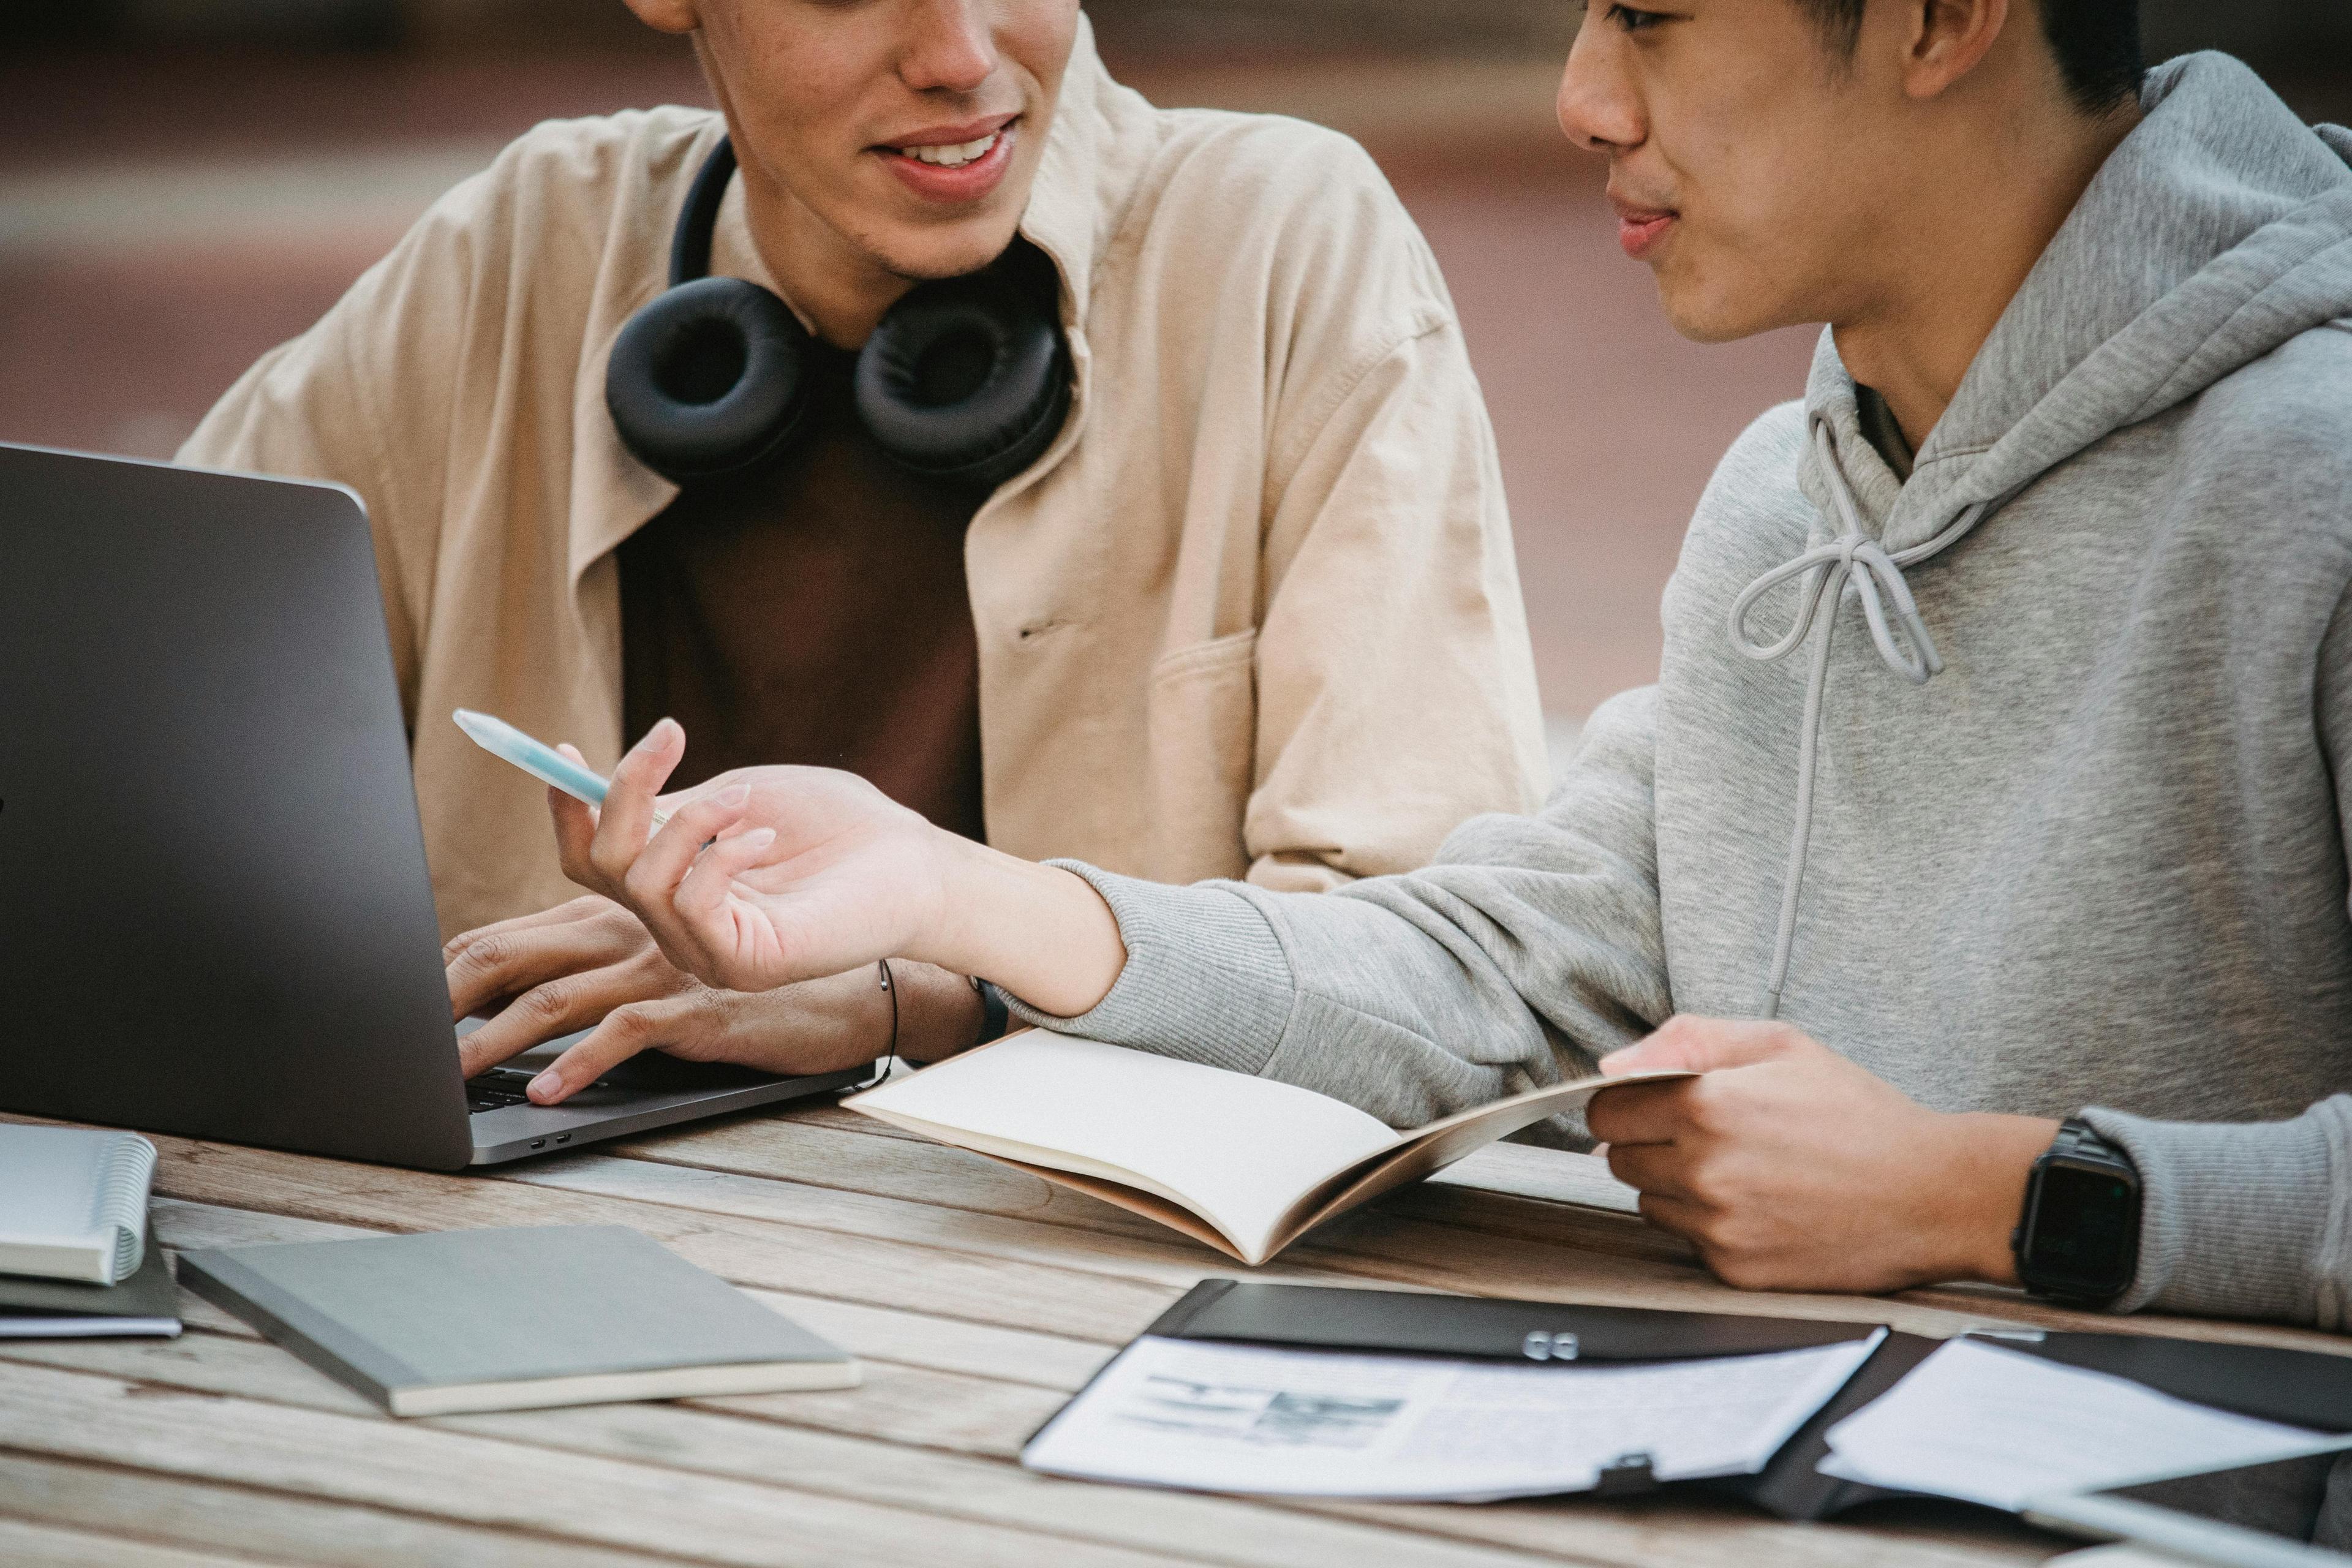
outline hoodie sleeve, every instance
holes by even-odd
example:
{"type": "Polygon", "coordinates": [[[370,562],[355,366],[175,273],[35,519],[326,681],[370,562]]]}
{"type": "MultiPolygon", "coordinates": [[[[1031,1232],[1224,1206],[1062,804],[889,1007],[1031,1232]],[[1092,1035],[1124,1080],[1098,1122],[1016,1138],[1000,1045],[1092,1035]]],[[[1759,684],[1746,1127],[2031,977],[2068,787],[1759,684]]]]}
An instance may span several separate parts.
{"type": "MultiPolygon", "coordinates": [[[[2292,1120],[2269,1123],[2203,1124],[2157,1121],[2100,1108],[2084,1112],[2093,1127],[2130,1153],[2144,1184],[2138,1275],[2117,1308],[2290,1321],[2337,1331],[2352,1331],[2352,1095],[2338,1094],[2292,1120]]],[[[2352,586],[2340,595],[2316,658],[2314,709],[2318,738],[2336,784],[2338,844],[2352,843],[2352,586]]],[[[2352,1040],[2337,1040],[2334,1047],[2352,1063],[2352,1040]]]]}
{"type": "Polygon", "coordinates": [[[2156,1121],[2101,1108],[2085,1112],[2094,1128],[2130,1154],[2143,1183],[2142,1227],[2137,1277],[2117,1308],[2302,1323],[2339,1332],[2352,1327],[2352,1096],[2335,1096],[2294,1121],[2272,1123],[2199,1124],[2156,1121]]]}
{"type": "Polygon", "coordinates": [[[1560,785],[1538,817],[1482,816],[1459,828],[1425,871],[1363,881],[1328,895],[1288,894],[1228,882],[1181,888],[1142,883],[1073,864],[1113,908],[1129,955],[1112,992],[1088,1015],[1062,1020],[1013,1005],[1032,1024],[1292,1083],[1349,1102],[1400,1128],[1589,1070],[1595,1057],[1643,1036],[1671,1012],[1661,932],[1652,784],[1656,689],[1648,687],[1613,699],[1596,712],[1560,785]]]}

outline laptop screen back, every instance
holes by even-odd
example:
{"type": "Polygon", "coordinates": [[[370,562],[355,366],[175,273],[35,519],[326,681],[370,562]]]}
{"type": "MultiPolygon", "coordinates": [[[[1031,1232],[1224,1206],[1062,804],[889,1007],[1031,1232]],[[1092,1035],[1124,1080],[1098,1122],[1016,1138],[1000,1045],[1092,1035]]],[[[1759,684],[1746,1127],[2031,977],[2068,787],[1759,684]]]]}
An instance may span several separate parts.
{"type": "Polygon", "coordinates": [[[0,1054],[0,1109],[407,1164],[461,1168],[472,1148],[438,955],[439,944],[369,531],[354,498],[332,487],[226,476],[0,446],[0,994],[8,997],[7,1048],[0,1054]]]}

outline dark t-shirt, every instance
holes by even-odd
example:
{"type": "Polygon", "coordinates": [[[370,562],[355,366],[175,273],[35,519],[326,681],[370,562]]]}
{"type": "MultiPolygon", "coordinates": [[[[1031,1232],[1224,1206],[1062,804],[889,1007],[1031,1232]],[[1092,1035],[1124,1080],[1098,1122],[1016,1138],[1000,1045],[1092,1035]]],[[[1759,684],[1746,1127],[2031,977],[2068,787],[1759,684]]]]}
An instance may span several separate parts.
{"type": "Polygon", "coordinates": [[[666,714],[686,726],[688,749],[669,787],[686,787],[738,767],[795,763],[852,770],[939,825],[974,838],[983,837],[976,637],[966,584],[963,543],[980,498],[930,484],[894,468],[852,412],[849,385],[851,356],[823,349],[815,359],[814,429],[786,457],[751,478],[694,486],[620,546],[625,731],[631,744],[666,714]]]}
{"type": "Polygon", "coordinates": [[[1916,455],[1892,410],[1875,389],[1858,384],[1856,389],[1860,430],[1898,479],[1906,484],[1913,474],[1916,455]]]}

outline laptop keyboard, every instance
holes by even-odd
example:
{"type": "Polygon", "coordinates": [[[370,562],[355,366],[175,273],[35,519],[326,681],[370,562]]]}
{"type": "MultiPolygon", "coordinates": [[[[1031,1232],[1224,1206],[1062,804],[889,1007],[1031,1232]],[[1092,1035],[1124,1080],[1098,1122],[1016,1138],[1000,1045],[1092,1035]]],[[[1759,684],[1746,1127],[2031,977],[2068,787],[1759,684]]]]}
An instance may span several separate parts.
{"type": "Polygon", "coordinates": [[[534,1075],[529,1072],[508,1068],[494,1068],[466,1083],[468,1113],[477,1113],[529,1103],[526,1089],[534,1075]]]}

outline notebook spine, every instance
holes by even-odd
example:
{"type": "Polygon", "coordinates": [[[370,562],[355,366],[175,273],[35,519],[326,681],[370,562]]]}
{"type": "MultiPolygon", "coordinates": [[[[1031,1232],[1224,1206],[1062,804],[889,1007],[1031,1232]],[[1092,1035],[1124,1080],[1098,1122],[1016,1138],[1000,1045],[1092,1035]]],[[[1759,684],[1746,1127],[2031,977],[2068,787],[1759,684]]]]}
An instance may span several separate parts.
{"type": "Polygon", "coordinates": [[[143,1260],[147,1200],[157,1159],[155,1146],[142,1136],[124,1134],[110,1140],[100,1161],[93,1228],[102,1233],[112,1230],[112,1284],[133,1276],[143,1260]]]}

